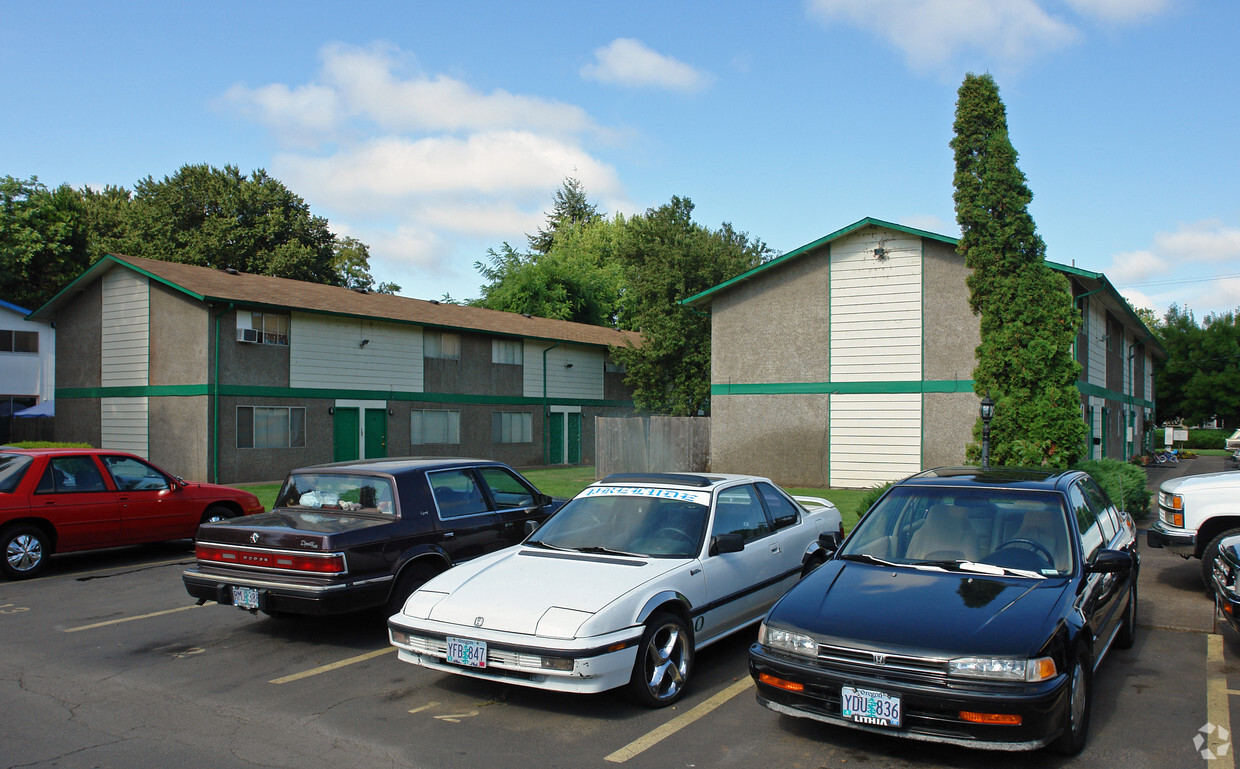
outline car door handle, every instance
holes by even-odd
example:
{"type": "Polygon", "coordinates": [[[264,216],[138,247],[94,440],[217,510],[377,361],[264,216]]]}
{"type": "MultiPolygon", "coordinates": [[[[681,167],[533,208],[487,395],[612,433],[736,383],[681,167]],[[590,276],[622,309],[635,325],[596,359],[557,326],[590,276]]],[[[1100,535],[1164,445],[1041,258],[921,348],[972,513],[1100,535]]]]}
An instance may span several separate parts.
{"type": "Polygon", "coordinates": [[[778,554],[782,551],[780,545],[776,544],[771,546],[771,552],[774,554],[778,554]]]}
{"type": "Polygon", "coordinates": [[[455,536],[455,532],[448,531],[443,534],[443,538],[445,539],[449,539],[454,537],[455,536]]]}

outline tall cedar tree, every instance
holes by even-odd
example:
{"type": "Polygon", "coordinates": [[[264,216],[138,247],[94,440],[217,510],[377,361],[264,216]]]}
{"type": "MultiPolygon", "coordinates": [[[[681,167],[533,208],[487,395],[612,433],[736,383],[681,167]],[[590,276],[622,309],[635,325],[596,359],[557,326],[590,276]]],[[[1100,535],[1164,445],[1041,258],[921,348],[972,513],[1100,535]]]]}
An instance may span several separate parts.
{"type": "MultiPolygon", "coordinates": [[[[1017,154],[1009,140],[1005,109],[992,76],[967,74],[958,92],[952,146],[955,156],[954,197],[957,220],[963,232],[957,248],[972,271],[967,280],[972,311],[980,316],[980,343],[976,351],[975,393],[988,394],[997,402],[991,429],[990,456],[992,464],[1066,467],[1081,455],[1086,434],[1076,382],[1080,367],[1073,357],[1073,343],[1080,320],[1067,279],[1044,264],[1045,246],[1027,209],[1033,196],[1017,163],[1017,154]]],[[[980,455],[978,444],[968,447],[971,458],[980,455]]],[[[980,418],[973,434],[980,439],[980,418]]]]}

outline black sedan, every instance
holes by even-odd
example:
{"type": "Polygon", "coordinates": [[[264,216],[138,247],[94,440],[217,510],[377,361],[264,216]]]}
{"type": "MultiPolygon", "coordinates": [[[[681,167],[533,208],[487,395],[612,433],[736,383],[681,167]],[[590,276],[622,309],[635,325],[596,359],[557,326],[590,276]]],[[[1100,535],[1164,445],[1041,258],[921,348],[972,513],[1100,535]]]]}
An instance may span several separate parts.
{"type": "Polygon", "coordinates": [[[519,543],[529,531],[565,502],[540,493],[529,481],[502,463],[477,459],[391,458],[311,466],[290,472],[270,513],[205,524],[197,530],[196,565],[182,572],[187,592],[204,604],[208,600],[266,614],[334,614],[378,607],[395,614],[418,585],[457,563],[519,543]]]}
{"type": "Polygon", "coordinates": [[[1048,746],[1071,756],[1085,744],[1094,690],[1093,674],[1110,648],[1131,646],[1135,632],[1139,559],[1132,517],[1115,507],[1088,474],[1062,471],[950,468],[922,472],[893,485],[861,520],[832,558],[794,587],[770,611],[749,654],[759,703],[777,712],[865,730],[930,741],[992,749],[1027,750],[1048,746]]]}

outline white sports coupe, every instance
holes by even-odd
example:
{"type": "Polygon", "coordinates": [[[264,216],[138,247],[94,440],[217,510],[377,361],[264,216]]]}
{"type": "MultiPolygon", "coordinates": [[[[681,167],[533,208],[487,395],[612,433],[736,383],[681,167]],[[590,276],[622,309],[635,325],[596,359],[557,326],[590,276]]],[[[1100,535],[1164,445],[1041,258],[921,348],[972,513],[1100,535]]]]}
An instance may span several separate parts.
{"type": "Polygon", "coordinates": [[[831,503],[814,497],[792,497],[765,478],[738,475],[667,473],[612,475],[588,487],[536,529],[522,544],[473,559],[432,578],[411,595],[401,612],[388,619],[390,639],[404,661],[441,671],[556,691],[599,692],[627,685],[637,702],[653,707],[667,706],[682,697],[698,649],[759,621],[773,603],[803,575],[821,563],[842,537],[841,515],[831,503]]]}

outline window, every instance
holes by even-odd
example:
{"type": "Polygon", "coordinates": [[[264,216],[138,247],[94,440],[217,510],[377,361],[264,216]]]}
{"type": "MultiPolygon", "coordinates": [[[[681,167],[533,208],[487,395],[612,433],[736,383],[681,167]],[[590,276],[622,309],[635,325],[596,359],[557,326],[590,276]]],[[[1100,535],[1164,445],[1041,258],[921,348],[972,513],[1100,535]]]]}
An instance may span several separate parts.
{"type": "Polygon", "coordinates": [[[752,486],[745,485],[722,490],[717,500],[713,535],[730,534],[740,534],[745,542],[749,542],[771,533],[771,528],[765,512],[752,486]]]}
{"type": "Polygon", "coordinates": [[[483,481],[490,490],[493,501],[498,509],[526,508],[536,504],[532,491],[507,469],[498,467],[482,467],[478,471],[483,481]]]}
{"type": "Polygon", "coordinates": [[[305,407],[263,407],[241,406],[237,408],[237,448],[288,448],[305,446],[305,407]]]}
{"type": "Polygon", "coordinates": [[[623,364],[613,360],[610,357],[604,360],[604,373],[626,373],[626,368],[623,364]]]}
{"type": "Polygon", "coordinates": [[[103,461],[113,479],[119,491],[135,491],[144,490],[148,491],[165,490],[169,488],[168,478],[151,466],[135,458],[119,456],[104,456],[103,461]]]}
{"type": "Polygon", "coordinates": [[[274,345],[289,346],[289,337],[290,319],[288,315],[284,314],[257,312],[238,312],[237,318],[238,334],[238,340],[244,342],[274,345]]]}
{"type": "Polygon", "coordinates": [[[460,360],[460,334],[444,333],[432,331],[426,331],[423,338],[424,342],[424,358],[453,359],[460,360]]]}
{"type": "Polygon", "coordinates": [[[375,476],[325,472],[292,474],[286,481],[276,501],[276,507],[342,510],[367,513],[393,514],[395,497],[392,479],[375,476]]]}
{"type": "Polygon", "coordinates": [[[492,343],[492,364],[508,364],[521,365],[523,361],[523,342],[519,340],[508,340],[494,339],[492,343]]]}
{"type": "Polygon", "coordinates": [[[799,518],[799,509],[793,501],[789,499],[771,484],[757,482],[756,486],[777,528],[794,524],[799,518]]]}
{"type": "Polygon", "coordinates": [[[460,444],[460,412],[455,410],[431,410],[412,410],[411,415],[411,444],[460,444]]]}
{"type": "Polygon", "coordinates": [[[101,475],[93,460],[88,456],[59,456],[53,458],[36,488],[36,493],[68,493],[101,492],[107,491],[101,475]]]}
{"type": "Polygon", "coordinates": [[[464,469],[426,473],[441,518],[451,518],[488,512],[488,507],[481,490],[475,481],[471,472],[464,469]]]}
{"type": "Polygon", "coordinates": [[[29,353],[38,353],[38,332],[28,331],[0,330],[0,352],[29,353]]]}
{"type": "Polygon", "coordinates": [[[532,412],[493,412],[493,443],[532,443],[532,412]]]}
{"type": "Polygon", "coordinates": [[[1088,562],[1094,557],[1104,544],[1104,537],[1100,525],[1094,512],[1087,503],[1084,494],[1077,483],[1069,488],[1069,501],[1073,509],[1081,539],[1084,560],[1088,562]]]}

